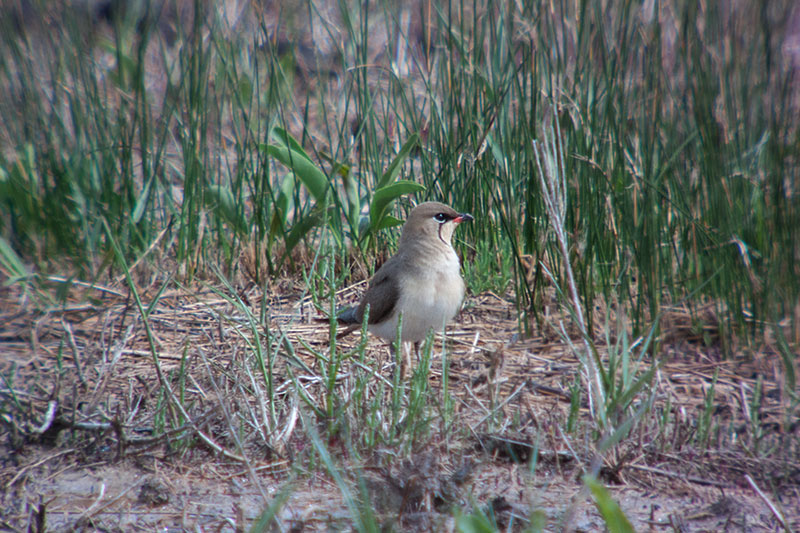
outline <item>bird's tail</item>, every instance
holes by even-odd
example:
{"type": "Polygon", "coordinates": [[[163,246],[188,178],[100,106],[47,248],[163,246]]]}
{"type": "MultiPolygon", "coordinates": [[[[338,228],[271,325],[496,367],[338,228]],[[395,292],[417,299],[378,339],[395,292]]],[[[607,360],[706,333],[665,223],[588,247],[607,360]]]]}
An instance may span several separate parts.
{"type": "MultiPolygon", "coordinates": [[[[337,322],[342,325],[358,325],[362,323],[358,316],[358,310],[357,306],[351,306],[337,310],[336,315],[337,322]]],[[[330,318],[328,317],[319,317],[314,320],[320,322],[329,322],[330,318]]]]}
{"type": "Polygon", "coordinates": [[[358,310],[357,306],[351,306],[337,311],[337,321],[341,324],[360,324],[361,322],[358,316],[358,310]]]}
{"type": "MultiPolygon", "coordinates": [[[[354,307],[348,307],[337,311],[336,319],[339,324],[348,326],[337,333],[336,337],[338,339],[348,335],[359,328],[361,322],[358,318],[357,311],[357,307],[353,306],[354,307]]],[[[327,323],[331,319],[320,317],[315,319],[316,322],[323,322],[327,323]]]]}

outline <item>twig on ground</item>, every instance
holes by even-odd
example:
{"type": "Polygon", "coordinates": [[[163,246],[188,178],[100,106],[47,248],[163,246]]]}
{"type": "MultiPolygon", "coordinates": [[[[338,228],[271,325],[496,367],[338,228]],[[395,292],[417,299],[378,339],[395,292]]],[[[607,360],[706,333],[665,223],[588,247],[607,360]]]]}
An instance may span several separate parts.
{"type": "Polygon", "coordinates": [[[775,506],[768,496],[760,489],[750,475],[746,474],[744,477],[748,483],[767,506],[775,517],[779,522],[784,530],[790,531],[782,514],[775,506]]]}
{"type": "Polygon", "coordinates": [[[4,487],[7,493],[10,489],[28,470],[33,469],[47,462],[60,456],[68,454],[77,450],[74,448],[70,448],[48,455],[40,460],[25,466],[20,469],[4,487]]]}

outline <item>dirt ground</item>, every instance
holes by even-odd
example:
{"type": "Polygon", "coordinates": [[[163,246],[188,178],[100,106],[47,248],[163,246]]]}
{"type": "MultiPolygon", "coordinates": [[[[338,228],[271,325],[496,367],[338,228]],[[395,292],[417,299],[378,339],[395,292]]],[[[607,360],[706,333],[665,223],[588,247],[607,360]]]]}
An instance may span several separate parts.
{"type": "MultiPolygon", "coordinates": [[[[18,531],[92,530],[103,531],[239,531],[249,528],[272,500],[286,498],[277,511],[277,531],[351,530],[353,521],[342,488],[322,467],[312,468],[298,459],[309,446],[307,434],[296,429],[280,448],[265,449],[252,442],[243,446],[250,460],[242,462],[197,440],[178,450],[164,439],[122,443],[112,421],[119,419],[129,435],[151,433],[152,389],[158,380],[142,326],[124,289],[95,287],[75,298],[92,304],[37,309],[21,292],[5,291],[0,308],[0,341],[3,414],[0,527],[18,531]],[[133,408],[135,397],[150,399],[133,408]]],[[[452,341],[449,387],[456,402],[454,417],[463,430],[434,436],[406,453],[380,448],[356,462],[344,447],[331,442],[330,449],[355,495],[361,478],[379,522],[398,531],[454,530],[454,509],[475,504],[493,513],[500,528],[520,531],[536,509],[546,518],[546,530],[599,531],[605,526],[580,478],[595,462],[591,436],[583,428],[565,435],[570,403],[569,391],[580,365],[552,328],[562,317],[550,314],[528,339],[519,337],[517,313],[510,300],[488,293],[471,297],[447,335],[452,341]],[[490,426],[485,420],[491,402],[503,403],[499,422],[490,426]]],[[[675,318],[670,342],[663,347],[666,361],[656,377],[655,405],[638,427],[602,463],[599,476],[638,531],[780,531],[779,515],[790,529],[800,527],[800,466],[797,461],[798,426],[776,423],[784,410],[776,358],[767,345],[757,356],[722,360],[715,345],[706,345],[684,332],[675,318]],[[743,397],[759,375],[762,381],[763,445],[772,452],[748,455],[743,429],[739,444],[723,436],[744,423],[743,397]],[[714,415],[719,437],[704,450],[692,438],[714,370],[718,370],[714,415]],[[658,419],[669,408],[669,422],[660,431],[658,419]]],[[[218,318],[237,316],[234,307],[206,287],[167,291],[150,315],[165,372],[174,372],[187,352],[193,386],[186,389],[186,405],[197,399],[203,428],[228,450],[236,449],[214,417],[219,418],[220,404],[233,405],[232,394],[211,393],[204,372],[213,367],[221,374],[245,349],[242,340],[231,334],[235,324],[218,318]]],[[[328,328],[311,320],[317,314],[298,285],[288,281],[267,290],[271,331],[282,331],[297,349],[296,355],[314,364],[308,348],[325,346],[328,328]]],[[[430,394],[441,394],[441,346],[437,344],[430,380],[430,394]]],[[[260,308],[261,290],[254,287],[239,292],[254,310],[260,308]]],[[[367,354],[386,359],[385,347],[371,338],[367,354]]],[[[343,300],[355,297],[360,289],[357,285],[342,293],[343,300]]],[[[276,366],[276,382],[290,383],[282,369],[276,366]]],[[[580,419],[589,415],[583,405],[580,419]]]]}
{"type": "MultiPolygon", "coordinates": [[[[27,479],[7,491],[3,499],[5,527],[25,530],[24,524],[37,522],[33,513],[45,503],[48,531],[63,531],[80,524],[77,530],[124,531],[233,531],[246,529],[265,508],[259,491],[247,482],[240,467],[199,457],[174,463],[158,457],[110,463],[99,461],[88,465],[67,464],[55,456],[57,452],[40,448],[27,452],[25,459],[32,464],[43,462],[40,466],[29,469],[27,479]]],[[[638,531],[780,531],[779,527],[767,506],[752,491],[734,486],[712,487],[672,480],[652,479],[652,489],[636,483],[611,488],[612,494],[638,531]]],[[[574,470],[528,475],[524,467],[501,463],[482,466],[466,496],[516,515],[518,526],[524,524],[532,508],[543,510],[548,520],[547,530],[559,530],[566,519],[576,531],[603,531],[604,523],[575,477],[574,470]]],[[[314,475],[298,483],[278,515],[284,531],[348,530],[352,520],[335,484],[324,476],[314,475]]],[[[445,531],[454,529],[453,515],[431,511],[416,511],[403,517],[396,530],[445,531]]],[[[264,474],[262,478],[274,496],[286,482],[285,476],[264,474]]],[[[783,503],[787,510],[798,503],[795,499],[783,503]]]]}
{"type": "MultiPolygon", "coordinates": [[[[679,308],[665,316],[660,349],[664,362],[655,377],[653,403],[633,432],[598,462],[584,394],[575,431],[567,432],[572,388],[582,367],[558,333],[559,322],[569,323],[552,300],[529,325],[530,336],[519,336],[519,315],[510,296],[487,293],[469,296],[464,310],[449,330],[449,391],[454,399],[455,429],[433,432],[410,450],[380,448],[356,460],[342,441],[327,444],[343,478],[344,487],[320,465],[309,465],[310,434],[301,428],[302,403],[292,400],[293,383],[287,372],[294,356],[307,365],[307,384],[319,378],[319,364],[310,350],[326,351],[328,327],[313,320],[319,314],[295,279],[276,282],[263,289],[242,283],[236,295],[212,282],[158,292],[164,279],[137,279],[145,307],[158,300],[149,313],[153,346],[125,283],[71,285],[64,305],[56,303],[66,284],[54,277],[43,295],[24,292],[0,280],[0,531],[245,531],[276,500],[275,531],[351,531],[354,517],[346,494],[367,496],[378,521],[386,531],[454,531],[456,510],[478,507],[493,515],[502,530],[521,531],[535,511],[541,511],[547,531],[602,531],[605,525],[580,477],[595,469],[637,531],[785,531],[800,528],[800,427],[792,398],[785,392],[781,359],[772,343],[732,349],[735,356],[724,358],[712,316],[698,318],[679,308]],[[275,439],[260,438],[257,423],[239,436],[228,430],[230,412],[243,416],[263,408],[242,382],[252,351],[244,326],[249,320],[230,300],[238,296],[256,317],[265,307],[267,328],[295,349],[292,356],[278,349],[274,390],[279,413],[275,439]],[[174,429],[158,418],[165,400],[151,350],[158,352],[161,368],[175,386],[183,379],[188,422],[174,429]],[[698,439],[703,413],[710,413],[707,439],[698,439]],[[704,406],[716,374],[712,405],[704,406]],[[759,406],[752,401],[756,389],[761,391],[759,406]]],[[[302,50],[318,50],[307,64],[327,68],[334,55],[325,33],[292,36],[302,50]]],[[[436,343],[428,394],[442,396],[441,343],[436,343]]],[[[367,353],[376,360],[387,360],[386,347],[371,338],[367,353]]],[[[385,35],[371,40],[372,58],[381,56],[385,35]]],[[[340,300],[354,300],[361,288],[357,285],[341,292],[340,300]]],[[[375,365],[376,381],[392,374],[388,365],[375,365]]],[[[607,354],[603,331],[594,332],[601,354],[607,354]]],[[[157,95],[160,75],[147,79],[157,95]]],[[[421,32],[414,17],[408,35],[421,32]]],[[[303,74],[303,53],[298,53],[298,73],[303,74]]],[[[343,383],[354,368],[342,367],[343,383]]],[[[280,9],[283,3],[267,3],[266,9],[280,9]]]]}

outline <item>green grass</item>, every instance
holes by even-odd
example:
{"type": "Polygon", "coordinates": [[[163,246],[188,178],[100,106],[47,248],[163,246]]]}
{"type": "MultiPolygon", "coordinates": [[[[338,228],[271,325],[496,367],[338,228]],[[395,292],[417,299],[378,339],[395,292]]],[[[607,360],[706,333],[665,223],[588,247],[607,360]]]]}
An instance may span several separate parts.
{"type": "MultiPolygon", "coordinates": [[[[476,223],[459,228],[456,247],[467,260],[464,271],[471,291],[512,292],[524,333],[542,323],[542,306],[549,286],[567,287],[567,270],[543,202],[534,145],[556,122],[563,138],[566,193],[564,228],[569,239],[569,258],[590,332],[597,327],[594,307],[618,305],[624,314],[619,340],[601,371],[609,409],[626,432],[642,417],[636,408],[656,371],[644,370],[632,339],[644,337],[648,354],[659,354],[662,316],[674,306],[687,306],[703,329],[701,309],[710,301],[719,320],[716,334],[726,356],[768,334],[778,337],[787,393],[795,399],[794,356],[800,335],[796,304],[800,299],[800,135],[796,60],[783,51],[791,0],[721,9],[713,3],[656,2],[656,12],[628,0],[604,10],[601,4],[585,0],[567,3],[422,2],[406,13],[390,2],[320,5],[304,2],[278,12],[248,12],[236,29],[195,1],[198,18],[170,17],[170,6],[120,14],[102,22],[68,8],[48,8],[64,23],[53,27],[14,27],[14,17],[0,17],[0,262],[5,282],[35,285],[50,273],[97,282],[122,275],[135,295],[134,273],[165,270],[187,283],[196,278],[222,280],[231,304],[248,319],[241,331],[256,362],[247,389],[265,395],[267,433],[278,431],[272,374],[275,355],[302,348],[315,354],[321,384],[311,395],[295,380],[299,400],[324,428],[311,453],[333,473],[335,465],[322,441],[358,427],[360,439],[346,443],[355,456],[384,444],[410,449],[436,431],[450,431],[430,421],[453,413],[446,387],[439,397],[427,390],[427,366],[405,386],[397,382],[370,383],[375,370],[365,362],[363,343],[347,354],[337,347],[333,327],[329,352],[291,345],[276,332],[260,330],[266,319],[251,315],[230,284],[243,249],[253,248],[260,283],[287,272],[306,278],[313,303],[332,311],[333,289],[348,280],[351,262],[372,266],[381,250],[392,247],[412,199],[444,201],[476,216],[476,223]],[[354,369],[347,402],[336,379],[344,363],[354,369]],[[315,55],[303,37],[313,34],[326,48],[315,55]]],[[[714,437],[713,386],[697,423],[696,443],[706,447],[714,437]]],[[[751,393],[753,454],[764,448],[758,411],[761,389],[751,393]]],[[[163,431],[183,425],[186,413],[163,410],[163,431]]],[[[164,405],[183,402],[166,386],[164,405]]],[[[360,529],[372,529],[372,515],[363,515],[360,529]]],[[[150,311],[136,298],[144,325],[150,311]]]]}
{"type": "MultiPolygon", "coordinates": [[[[452,2],[422,10],[423,43],[411,39],[396,10],[382,3],[367,9],[338,8],[342,27],[330,27],[309,7],[277,22],[290,31],[343,32],[344,37],[316,69],[318,84],[299,81],[300,49],[274,45],[265,26],[241,33],[228,32],[214,12],[176,25],[177,38],[172,47],[160,38],[157,14],[114,18],[108,30],[86,32],[86,20],[66,9],[64,25],[27,41],[16,31],[4,31],[0,82],[10,98],[2,108],[4,149],[0,164],[0,201],[5,206],[0,235],[38,271],[62,270],[65,259],[77,275],[92,277],[111,263],[110,244],[101,227],[105,219],[127,257],[135,258],[149,248],[165,227],[169,234],[159,243],[190,277],[204,260],[232,267],[243,243],[257,245],[272,274],[292,259],[284,251],[303,241],[313,245],[319,224],[329,224],[339,238],[339,246],[372,255],[375,243],[365,248],[359,210],[371,204],[382,176],[404,141],[421,132],[420,146],[409,160],[400,160],[396,170],[425,187],[416,199],[436,198],[477,214],[481,223],[465,230],[464,242],[487,243],[542,261],[557,262],[538,188],[531,141],[540,137],[555,105],[565,142],[569,192],[567,222],[584,307],[616,294],[630,302],[635,332],[641,334],[664,306],[713,299],[722,318],[721,334],[727,347],[739,337],[751,338],[789,315],[798,297],[798,197],[792,186],[797,178],[797,97],[786,74],[777,22],[790,3],[722,12],[711,6],[662,5],[655,15],[628,1],[607,13],[590,1],[558,6],[554,11],[509,3],[492,7],[452,2]],[[264,152],[274,126],[291,129],[320,175],[315,183],[271,163],[273,152],[264,152]],[[370,23],[387,31],[387,68],[375,66],[368,38],[370,23]],[[153,71],[165,78],[162,87],[152,84],[153,71]],[[750,17],[760,22],[738,30],[750,17]],[[326,68],[341,74],[325,79],[326,68]]],[[[543,278],[526,282],[519,261],[515,262],[514,287],[521,311],[536,316],[543,278]]],[[[486,287],[485,272],[475,275],[476,287],[486,287]]]]}

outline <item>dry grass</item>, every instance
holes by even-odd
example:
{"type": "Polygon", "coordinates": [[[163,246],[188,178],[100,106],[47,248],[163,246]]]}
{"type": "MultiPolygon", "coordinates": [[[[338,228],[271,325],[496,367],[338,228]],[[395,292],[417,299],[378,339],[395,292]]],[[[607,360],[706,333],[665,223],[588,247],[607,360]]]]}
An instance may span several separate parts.
{"type": "MultiPolygon", "coordinates": [[[[182,403],[188,416],[179,427],[157,429],[155,414],[164,400],[143,327],[123,286],[76,288],[65,306],[42,307],[14,290],[3,291],[0,321],[3,385],[4,466],[0,472],[6,526],[23,529],[45,516],[51,527],[110,524],[121,516],[128,523],[234,528],[252,520],[281,486],[292,491],[279,516],[284,525],[300,524],[317,529],[349,522],[337,486],[308,462],[311,444],[296,415],[308,411],[296,398],[286,365],[293,364],[298,380],[311,396],[319,393],[319,362],[307,349],[326,350],[328,328],[311,320],[319,315],[297,282],[286,278],[262,290],[244,287],[238,294],[255,311],[266,298],[270,331],[284,334],[304,368],[281,348],[274,367],[277,420],[271,436],[257,425],[260,398],[245,370],[252,354],[240,332],[236,309],[206,286],[167,289],[149,316],[162,370],[175,388],[184,381],[182,403]],[[231,427],[243,428],[238,436],[231,435],[231,427]]],[[[536,508],[544,510],[552,526],[565,520],[580,528],[597,522],[575,477],[595,462],[594,450],[581,433],[564,431],[570,408],[570,390],[580,366],[551,325],[520,339],[513,305],[503,297],[489,293],[472,296],[451,330],[450,392],[456,401],[451,429],[435,423],[432,433],[406,451],[379,446],[354,458],[343,433],[327,441],[344,472],[360,472],[380,518],[393,520],[398,529],[445,529],[452,519],[449,509],[476,501],[493,507],[499,523],[520,522],[536,508]],[[529,469],[534,451],[539,451],[534,474],[529,469]]],[[[746,478],[782,504],[790,524],[798,525],[800,466],[796,460],[799,425],[787,415],[780,370],[768,345],[749,355],[721,360],[719,346],[708,346],[676,325],[662,349],[667,360],[657,376],[655,407],[634,433],[607,455],[601,472],[635,525],[683,523],[715,529],[727,523],[737,527],[771,529],[777,524],[746,478]],[[717,375],[712,417],[715,425],[706,449],[696,442],[697,424],[715,371],[717,375]],[[752,453],[750,399],[759,379],[763,393],[759,413],[762,453],[752,453]],[[731,443],[731,427],[741,440],[731,443]],[[666,424],[658,423],[666,408],[666,424]]],[[[371,339],[367,351],[374,383],[392,380],[386,348],[371,339]]],[[[352,361],[341,369],[339,394],[346,395],[357,366],[352,361]]],[[[441,395],[441,366],[435,361],[429,379],[432,394],[441,395]]],[[[341,300],[353,298],[360,288],[355,286],[340,293],[341,300]]],[[[155,295],[159,283],[139,288],[144,295],[155,295]]],[[[554,325],[565,318],[552,312],[545,323],[554,325]]],[[[579,420],[589,418],[584,405],[579,420]]]]}
{"type": "MultiPolygon", "coordinates": [[[[432,415],[427,432],[393,446],[359,442],[366,421],[348,414],[337,421],[315,416],[299,396],[300,389],[317,405],[327,401],[320,356],[329,352],[330,334],[300,277],[289,275],[289,263],[308,266],[316,251],[297,246],[276,278],[265,271],[266,254],[283,255],[281,244],[267,251],[245,246],[238,263],[242,276],[229,290],[214,276],[217,254],[197,247],[187,262],[158,271],[149,265],[173,261],[174,236],[161,229],[133,269],[133,283],[149,311],[150,337],[123,275],[93,285],[50,278],[42,287],[23,293],[19,283],[0,289],[0,487],[0,529],[23,530],[146,529],[245,530],[270,502],[285,499],[276,513],[280,530],[351,529],[355,518],[346,505],[345,490],[321,464],[311,434],[318,432],[351,493],[358,494],[360,481],[381,524],[396,530],[453,530],[455,509],[484,508],[502,529],[521,530],[534,510],[543,510],[550,529],[598,530],[604,527],[579,477],[601,461],[600,475],[638,530],[779,530],[782,515],[787,529],[800,528],[800,426],[797,415],[797,391],[788,391],[778,349],[768,337],[759,345],[723,346],[719,301],[691,312],[677,306],[662,314],[656,358],[664,361],[653,380],[653,405],[621,443],[599,454],[584,391],[573,412],[571,403],[582,367],[561,335],[560,322],[576,343],[576,330],[549,288],[537,293],[539,313],[528,337],[520,337],[520,319],[510,294],[473,294],[448,333],[448,391],[444,391],[440,339],[426,381],[430,399],[452,395],[454,411],[446,418],[432,415]],[[271,392],[257,368],[254,342],[274,353],[271,392]],[[196,276],[190,287],[166,280],[165,271],[196,276]]],[[[335,125],[359,123],[356,109],[335,101],[345,89],[331,42],[342,38],[319,30],[343,26],[335,3],[312,16],[330,20],[313,28],[298,20],[297,35],[268,34],[276,48],[297,46],[291,74],[301,79],[292,102],[302,102],[316,86],[332,85],[326,100],[307,115],[300,105],[287,109],[286,126],[299,137],[305,131],[320,150],[333,152],[319,108],[327,108],[335,125]]],[[[337,407],[348,404],[360,379],[368,382],[363,396],[388,406],[395,383],[387,348],[370,338],[365,360],[345,359],[334,380],[337,407]]],[[[604,326],[619,323],[626,313],[611,306],[593,310],[593,340],[604,358],[618,335],[604,326]]],[[[176,24],[189,22],[189,2],[180,1],[158,29],[169,49],[176,24]]],[[[259,34],[243,2],[231,2],[230,29],[259,34]]],[[[145,76],[154,114],[163,103],[165,74],[159,70],[145,76]]],[[[369,69],[377,109],[389,112],[383,70],[369,69]]],[[[367,64],[389,65],[384,34],[370,40],[367,64]]],[[[176,138],[169,137],[166,160],[181,177],[185,173],[176,138]]],[[[396,117],[373,132],[380,142],[398,143],[396,117]]],[[[519,259],[531,286],[541,264],[532,254],[519,259]]],[[[336,293],[339,303],[356,301],[363,287],[359,282],[336,293]]],[[[408,35],[431,40],[413,8],[408,35]]],[[[43,252],[37,259],[66,277],[69,268],[43,252]]],[[[349,258],[354,280],[369,275],[362,258],[349,258]]],[[[207,127],[227,129],[220,140],[234,130],[227,116],[207,127]]],[[[415,98],[424,93],[413,71],[407,78],[415,98]]],[[[5,152],[17,142],[0,131],[0,149],[5,152]]],[[[124,92],[113,90],[106,107],[116,109],[124,92]]],[[[147,64],[154,68],[161,49],[150,46],[147,64]]],[[[353,350],[360,340],[353,334],[339,348],[353,350]]],[[[94,50],[100,63],[109,51],[94,50]]],[[[790,320],[800,321],[800,303],[790,320]]]]}

